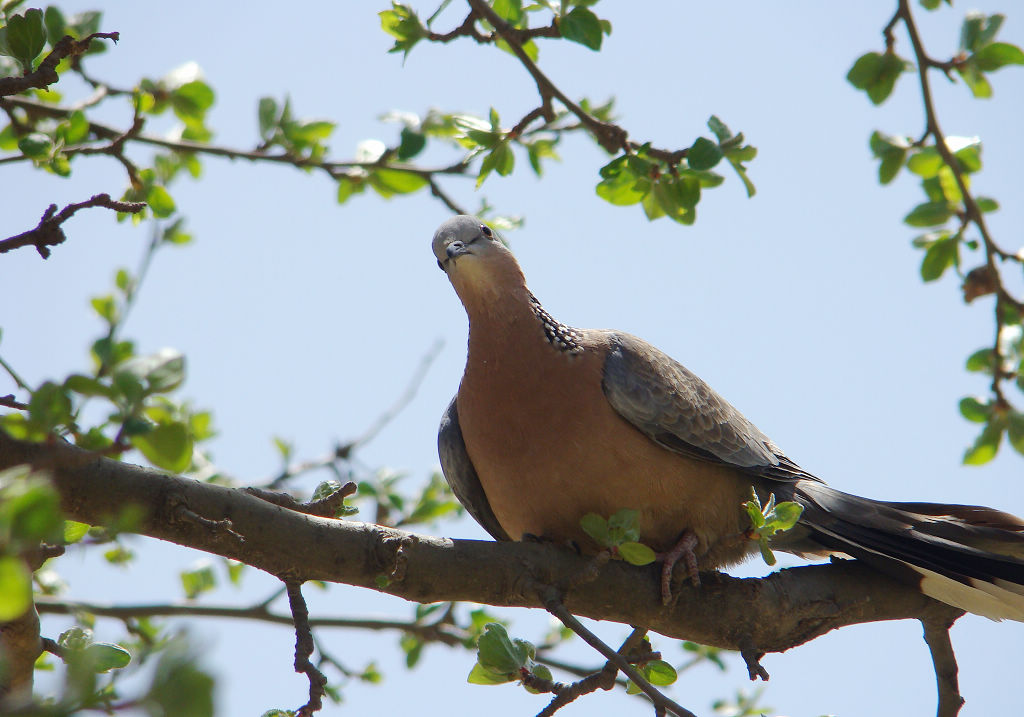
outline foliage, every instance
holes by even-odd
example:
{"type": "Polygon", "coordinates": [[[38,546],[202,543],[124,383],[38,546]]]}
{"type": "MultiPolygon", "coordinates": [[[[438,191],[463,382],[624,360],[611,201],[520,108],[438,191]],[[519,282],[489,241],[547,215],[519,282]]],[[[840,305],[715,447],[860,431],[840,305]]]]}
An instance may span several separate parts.
{"type": "MultiPolygon", "coordinates": [[[[486,117],[436,108],[420,114],[392,111],[381,116],[387,141],[372,137],[357,144],[351,158],[335,159],[332,147],[338,121],[299,114],[288,95],[254,98],[256,132],[250,149],[217,145],[211,122],[218,94],[195,63],[184,64],[159,77],[140,77],[129,87],[115,87],[87,74],[88,57],[111,50],[99,11],[67,15],[58,7],[30,8],[21,0],[0,1],[0,93],[7,122],[0,130],[0,161],[68,179],[96,155],[115,160],[125,173],[121,201],[145,204],[141,212],[115,214],[150,232],[136,268],[116,267],[111,284],[88,301],[101,328],[81,364],[32,387],[0,358],[20,394],[2,397],[1,431],[18,439],[42,443],[66,441],[104,456],[145,459],[151,466],[203,481],[235,486],[204,445],[215,435],[212,412],[180,397],[187,375],[187,358],[174,348],[141,354],[124,328],[154,259],[194,242],[175,192],[182,177],[199,180],[211,155],[324,173],[332,182],[332,199],[343,206],[368,189],[387,200],[427,190],[451,211],[466,213],[445,190],[449,179],[470,176],[480,189],[529,169],[540,178],[567,137],[584,136],[604,152],[592,169],[596,196],[615,206],[640,205],[648,220],[665,217],[692,226],[703,192],[726,183],[719,169],[727,163],[750,198],[756,192],[747,170],[758,151],[714,114],[707,121],[708,132],[670,150],[632,139],[613,114],[614,101],[571,100],[540,71],[541,40],[566,41],[598,53],[612,35],[612,24],[597,14],[594,0],[470,2],[468,21],[446,33],[434,30],[447,0],[426,20],[398,1],[379,13],[380,27],[395,41],[390,50],[408,60],[413,48],[468,38],[516,58],[537,88],[537,108],[509,121],[506,107],[490,107],[486,117]],[[66,101],[45,72],[51,59],[54,76],[76,76],[96,93],[81,102],[66,101]],[[145,133],[144,124],[156,117],[173,118],[178,126],[165,137],[145,133]],[[133,121],[117,128],[101,120],[119,110],[133,121]],[[153,151],[144,164],[125,148],[153,151]],[[61,55],[65,35],[77,44],[61,55]]],[[[927,95],[926,72],[938,70],[961,79],[976,99],[993,95],[990,73],[1024,62],[1024,51],[996,39],[1005,17],[967,14],[958,49],[950,61],[931,60],[921,49],[908,11],[899,10],[886,29],[886,47],[857,58],[846,78],[876,105],[886,101],[904,75],[917,68],[926,98],[928,130],[920,139],[875,131],[869,141],[882,185],[895,181],[904,167],[920,182],[923,200],[907,212],[905,224],[926,231],[912,241],[922,252],[920,275],[928,283],[956,271],[963,279],[966,301],[994,294],[998,340],[967,358],[966,370],[991,377],[991,396],[961,399],[961,415],[983,428],[963,460],[976,465],[993,459],[1004,438],[1024,454],[1024,417],[1003,393],[1009,384],[1024,392],[1024,307],[1003,284],[999,266],[1022,263],[1022,253],[1003,249],[987,232],[983,216],[1000,208],[996,199],[971,194],[971,180],[983,168],[981,139],[942,135],[927,95]],[[892,31],[898,21],[907,25],[914,48],[914,62],[897,55],[892,31]]],[[[125,635],[115,643],[93,641],[94,614],[80,609],[73,626],[49,647],[66,664],[59,693],[43,705],[48,715],[69,715],[85,710],[139,709],[148,714],[213,715],[213,681],[184,636],[147,617],[125,617],[125,635]],[[119,680],[146,664],[151,676],[123,697],[119,680]]],[[[139,515],[129,510],[96,527],[63,519],[56,491],[45,472],[18,468],[0,473],[0,622],[28,616],[33,597],[59,596],[63,586],[50,561],[66,546],[100,550],[111,565],[130,566],[136,553],[120,538],[137,524],[139,515]]],[[[409,669],[420,663],[425,646],[436,641],[478,649],[469,681],[480,685],[521,681],[529,691],[553,677],[543,658],[571,635],[565,627],[534,643],[513,637],[487,608],[417,604],[399,643],[409,669]]],[[[280,488],[308,472],[330,474],[308,492],[311,502],[329,499],[353,475],[359,487],[352,506],[340,500],[329,517],[342,518],[361,510],[365,520],[401,527],[428,524],[463,511],[440,474],[431,474],[424,486],[409,488],[402,473],[367,468],[352,460],[356,441],[317,461],[296,461],[291,444],[275,437],[282,470],[263,487],[280,488]]],[[[584,531],[616,557],[643,566],[657,557],[641,539],[636,511],[624,509],[607,518],[590,513],[580,521],[584,531]]],[[[240,587],[247,566],[234,560],[203,560],[179,574],[183,598],[194,602],[222,583],[240,587]]],[[[765,561],[774,564],[769,539],[794,525],[802,509],[792,502],[761,504],[756,495],[745,506],[765,561]]],[[[641,674],[656,687],[673,683],[679,671],[706,661],[725,669],[721,650],[684,642],[691,661],[677,668],[661,658],[637,662],[641,674]]],[[[320,651],[321,665],[334,663],[340,678],[323,689],[337,700],[344,680],[380,681],[375,664],[346,670],[320,651]]],[[[723,714],[758,714],[757,694],[714,705],[723,714]]],[[[499,214],[481,197],[479,213],[500,229],[519,225],[515,215],[499,214]]],[[[0,254],[34,243],[44,257],[45,240],[0,245],[0,254]]],[[[36,669],[54,669],[45,652],[36,669]]],[[[939,0],[924,0],[927,9],[938,9],[939,0]]]]}
{"type": "MultiPolygon", "coordinates": [[[[846,77],[853,86],[864,91],[876,106],[888,98],[903,73],[915,69],[915,65],[895,54],[893,28],[902,21],[910,36],[925,104],[926,132],[918,139],[875,131],[870,138],[870,149],[879,162],[878,179],[881,184],[890,184],[904,167],[919,178],[924,197],[903,219],[908,226],[928,230],[913,239],[913,245],[923,251],[919,274],[925,282],[936,281],[952,268],[961,278],[965,303],[987,295],[995,295],[996,340],[994,346],[976,351],[967,359],[967,370],[990,376],[990,397],[968,397],[960,401],[961,413],[967,420],[983,424],[980,434],[964,456],[964,464],[981,465],[995,458],[1004,435],[1018,452],[1024,454],[1024,414],[1007,399],[1004,386],[1012,385],[1024,392],[1024,301],[1012,295],[1004,280],[1005,270],[998,265],[1007,262],[1020,268],[1024,261],[1024,252],[1005,250],[988,232],[984,215],[1000,209],[997,199],[975,195],[970,188],[973,176],[982,170],[982,143],[979,137],[946,136],[942,133],[931,97],[928,71],[941,70],[952,81],[954,70],[975,98],[989,98],[994,94],[988,74],[1007,66],[1024,64],[1024,51],[1012,44],[995,41],[1006,16],[968,12],[963,22],[958,50],[950,61],[940,62],[925,54],[910,12],[902,4],[885,30],[886,53],[868,52],[857,60],[846,77]]],[[[939,2],[928,2],[927,9],[937,10],[939,2]]]]}

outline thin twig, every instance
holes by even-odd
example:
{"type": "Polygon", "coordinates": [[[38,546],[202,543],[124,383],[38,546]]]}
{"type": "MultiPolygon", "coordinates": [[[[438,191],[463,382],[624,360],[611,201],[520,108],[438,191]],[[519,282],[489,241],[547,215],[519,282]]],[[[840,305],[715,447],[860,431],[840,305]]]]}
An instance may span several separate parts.
{"type": "Polygon", "coordinates": [[[44,213],[39,223],[35,228],[0,241],[0,253],[5,253],[26,246],[34,246],[45,260],[52,253],[48,247],[57,245],[67,240],[61,225],[79,210],[92,207],[102,207],[125,213],[137,213],[146,207],[145,203],[116,201],[111,199],[110,195],[104,193],[95,195],[88,200],[78,203],[69,204],[57,213],[57,204],[51,204],[44,213]]]}
{"type": "Polygon", "coordinates": [[[8,77],[0,78],[0,97],[4,97],[17,94],[30,89],[45,89],[51,84],[57,83],[59,79],[56,68],[60,61],[69,56],[80,55],[88,49],[93,39],[103,38],[112,40],[116,43],[119,39],[119,32],[94,33],[80,40],[76,40],[67,34],[58,41],[36,69],[19,77],[8,77]]]}
{"type": "Polygon", "coordinates": [[[680,717],[696,717],[693,713],[668,698],[650,684],[636,668],[629,664],[627,660],[590,631],[565,608],[555,590],[549,587],[544,587],[538,592],[547,610],[624,673],[632,680],[635,685],[649,697],[657,708],[670,711],[680,717]]]}
{"type": "Polygon", "coordinates": [[[334,518],[343,505],[345,498],[355,493],[358,489],[357,484],[351,481],[321,499],[305,502],[300,502],[288,493],[275,492],[255,487],[246,487],[244,491],[261,499],[291,510],[320,517],[334,518]]]}
{"type": "Polygon", "coordinates": [[[29,408],[28,404],[16,400],[14,394],[8,394],[0,397],[0,406],[21,410],[26,410],[29,408]]]}
{"type": "Polygon", "coordinates": [[[326,678],[309,660],[314,650],[314,643],[309,620],[308,608],[301,593],[301,582],[293,581],[285,581],[296,636],[294,668],[297,673],[306,674],[309,682],[309,700],[295,712],[298,717],[308,717],[322,708],[322,699],[325,694],[326,678]]]}
{"type": "MultiPolygon", "coordinates": [[[[285,626],[294,626],[293,619],[290,615],[269,610],[269,603],[278,598],[282,592],[275,592],[269,598],[253,605],[240,607],[201,605],[190,603],[144,604],[130,604],[116,605],[62,600],[43,596],[37,597],[37,609],[42,614],[72,614],[80,612],[124,621],[135,618],[154,617],[178,617],[252,620],[285,626]]],[[[379,631],[393,631],[412,635],[426,642],[437,642],[451,646],[461,645],[472,636],[469,632],[448,622],[425,623],[371,618],[344,618],[321,616],[308,618],[309,627],[379,631]]]]}
{"type": "Polygon", "coordinates": [[[922,141],[930,135],[934,141],[936,150],[953,175],[961,195],[965,210],[965,221],[975,224],[982,239],[985,250],[985,259],[996,295],[995,312],[995,338],[993,344],[993,374],[991,388],[997,407],[1004,410],[1010,406],[1002,391],[1001,383],[1006,377],[1002,369],[1004,363],[1000,345],[1000,337],[1004,323],[1003,311],[1004,305],[1012,306],[1019,312],[1024,311],[1024,302],[1019,301],[1008,292],[1003,282],[995,259],[1020,259],[999,246],[990,234],[984,216],[971,192],[961,167],[947,145],[945,136],[941,129],[933,101],[928,73],[929,68],[937,68],[947,73],[956,64],[937,62],[927,55],[911,11],[908,0],[899,0],[897,13],[885,29],[886,43],[890,43],[896,18],[902,19],[914,50],[925,115],[926,129],[922,141]]]}
{"type": "Polygon", "coordinates": [[[524,50],[515,30],[504,20],[483,0],[466,0],[479,16],[487,20],[507,43],[521,63],[534,80],[543,102],[553,97],[579,118],[585,127],[590,131],[601,146],[611,153],[629,149],[627,142],[628,134],[624,129],[615,124],[603,122],[584,110],[577,104],[568,98],[537,66],[524,50]]]}
{"type": "Polygon", "coordinates": [[[370,426],[360,436],[336,447],[332,452],[319,458],[295,463],[288,465],[276,476],[260,485],[260,489],[276,489],[298,475],[322,468],[334,466],[339,461],[349,459],[354,450],[365,445],[375,438],[413,399],[421,386],[431,365],[436,359],[444,345],[443,340],[438,339],[422,357],[404,390],[391,406],[378,416],[370,426]]]}
{"type": "Polygon", "coordinates": [[[958,669],[949,634],[953,622],[922,620],[924,631],[924,638],[929,648],[936,678],[938,697],[937,717],[956,717],[965,701],[959,692],[958,679],[958,669]]]}
{"type": "MultiPolygon", "coordinates": [[[[226,158],[285,164],[301,168],[320,169],[336,179],[354,169],[374,170],[384,168],[408,173],[427,178],[436,175],[466,176],[467,163],[463,160],[444,166],[426,168],[404,163],[386,163],[349,160],[345,161],[335,161],[303,157],[284,152],[270,154],[262,150],[246,150],[181,139],[175,140],[148,134],[140,133],[129,138],[133,142],[159,147],[178,152],[215,156],[226,158]]],[[[20,97],[0,98],[0,108],[17,107],[49,117],[65,119],[72,114],[72,110],[20,97]]],[[[89,122],[89,131],[101,139],[116,139],[125,133],[113,127],[95,122],[89,122]]]]}

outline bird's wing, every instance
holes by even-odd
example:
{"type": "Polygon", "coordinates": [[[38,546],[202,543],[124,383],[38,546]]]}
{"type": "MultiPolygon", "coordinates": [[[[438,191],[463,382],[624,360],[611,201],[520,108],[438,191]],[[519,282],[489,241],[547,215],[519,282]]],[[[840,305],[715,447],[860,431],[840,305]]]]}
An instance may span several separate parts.
{"type": "Polygon", "coordinates": [[[638,338],[627,334],[615,332],[609,335],[609,346],[604,365],[602,386],[607,400],[617,413],[652,440],[669,450],[691,457],[725,464],[762,477],[783,481],[799,479],[816,479],[787,458],[778,447],[743,415],[697,376],[666,354],[638,338]]]}
{"type": "Polygon", "coordinates": [[[459,421],[456,398],[452,400],[442,416],[438,436],[438,450],[443,473],[457,499],[468,511],[473,518],[492,536],[497,540],[511,540],[494,515],[486,495],[465,445],[459,421]]]}

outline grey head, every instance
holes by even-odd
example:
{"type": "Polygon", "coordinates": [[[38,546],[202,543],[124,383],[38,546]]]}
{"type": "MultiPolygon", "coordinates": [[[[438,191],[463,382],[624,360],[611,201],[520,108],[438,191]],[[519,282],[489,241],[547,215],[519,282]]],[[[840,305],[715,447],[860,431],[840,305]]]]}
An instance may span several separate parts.
{"type": "Polygon", "coordinates": [[[432,242],[432,250],[441,269],[447,271],[451,260],[463,255],[472,254],[480,255],[488,253],[488,248],[495,245],[503,247],[497,234],[477,217],[469,215],[459,215],[443,222],[435,232],[432,242]]]}

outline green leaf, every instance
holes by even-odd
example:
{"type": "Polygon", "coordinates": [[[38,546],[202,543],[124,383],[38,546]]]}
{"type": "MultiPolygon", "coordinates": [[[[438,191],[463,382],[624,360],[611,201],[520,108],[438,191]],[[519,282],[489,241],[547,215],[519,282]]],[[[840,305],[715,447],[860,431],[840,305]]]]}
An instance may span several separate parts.
{"type": "Polygon", "coordinates": [[[945,270],[957,262],[958,242],[955,237],[946,239],[941,239],[932,244],[927,250],[921,264],[920,271],[922,279],[926,282],[933,281],[941,277],[945,270]]]}
{"type": "Polygon", "coordinates": [[[162,185],[154,184],[149,190],[147,194],[146,201],[155,217],[164,218],[170,216],[175,210],[176,206],[172,197],[162,185]]]}
{"type": "Polygon", "coordinates": [[[657,557],[655,551],[646,545],[633,541],[628,541],[618,545],[618,552],[625,561],[633,565],[640,566],[646,565],[655,561],[657,557]]]}
{"type": "Polygon", "coordinates": [[[973,57],[974,62],[980,71],[984,72],[996,70],[1008,64],[1024,65],[1024,52],[1018,47],[1009,43],[995,42],[984,46],[975,53],[973,57]]]}
{"type": "Polygon", "coordinates": [[[978,423],[985,423],[990,419],[992,411],[992,405],[986,400],[973,397],[964,397],[959,403],[959,409],[963,417],[970,421],[978,423]]]}
{"type": "Polygon", "coordinates": [[[1004,424],[1000,421],[993,419],[986,425],[973,444],[965,453],[963,463],[967,465],[981,465],[989,462],[996,456],[1002,439],[1004,424]]]}
{"type": "Polygon", "coordinates": [[[149,692],[144,697],[143,703],[148,714],[173,715],[187,715],[191,717],[214,717],[213,691],[214,679],[197,667],[198,657],[187,653],[181,645],[172,645],[170,649],[166,649],[158,662],[149,692]]]}
{"type": "Polygon", "coordinates": [[[65,519],[63,531],[63,542],[66,544],[72,544],[81,540],[88,532],[91,526],[88,524],[65,519]]]}
{"type": "Polygon", "coordinates": [[[490,685],[503,684],[514,681],[518,678],[518,674],[509,674],[496,672],[484,666],[478,662],[473,667],[467,678],[467,682],[471,684],[490,685]]]}
{"type": "Polygon", "coordinates": [[[48,6],[44,13],[44,22],[47,34],[47,38],[51,45],[55,45],[66,33],[66,22],[61,10],[54,6],[48,6]]]}
{"type": "Polygon", "coordinates": [[[608,524],[605,518],[595,513],[588,513],[581,518],[580,525],[584,532],[592,538],[599,544],[607,547],[609,536],[608,524]]]}
{"type": "Polygon", "coordinates": [[[478,663],[496,673],[517,675],[520,668],[526,666],[529,658],[527,644],[522,641],[512,641],[509,637],[505,627],[497,623],[488,623],[478,641],[478,663]]]}
{"type": "Polygon", "coordinates": [[[662,660],[653,660],[645,665],[643,671],[645,676],[650,683],[655,686],[665,686],[673,684],[677,678],[677,673],[674,667],[670,664],[662,660]]]}
{"type": "Polygon", "coordinates": [[[892,52],[883,53],[872,52],[861,55],[847,74],[847,79],[853,86],[866,92],[872,103],[876,105],[880,104],[890,95],[899,76],[907,67],[907,62],[892,52]]]}
{"type": "Polygon", "coordinates": [[[45,479],[30,476],[13,482],[5,486],[2,492],[2,506],[0,506],[0,524],[5,525],[5,531],[8,535],[7,540],[13,544],[25,543],[30,545],[42,542],[58,543],[63,535],[63,520],[60,510],[59,497],[52,485],[45,479]]]}
{"type": "Polygon", "coordinates": [[[400,136],[400,144],[397,151],[397,156],[399,160],[406,161],[416,156],[422,151],[426,144],[426,136],[420,132],[415,131],[407,127],[403,127],[400,136]]]}
{"type": "Polygon", "coordinates": [[[972,93],[975,98],[984,99],[989,98],[994,94],[990,83],[986,77],[972,60],[968,60],[966,63],[957,66],[957,72],[969,87],[972,93]]]}
{"type": "Polygon", "coordinates": [[[186,83],[175,89],[170,95],[170,103],[175,114],[182,120],[197,120],[201,122],[209,108],[213,105],[215,98],[213,89],[201,80],[197,79],[186,83]]]}
{"type": "Polygon", "coordinates": [[[181,385],[185,377],[185,357],[177,350],[166,348],[155,353],[144,356],[134,357],[123,362],[114,377],[129,374],[137,379],[143,387],[146,394],[161,393],[169,392],[181,385]]]}
{"type": "Polygon", "coordinates": [[[706,170],[710,169],[719,163],[724,155],[717,143],[703,137],[699,137],[688,150],[686,157],[688,163],[691,168],[695,170],[706,170]]]}
{"type": "Polygon", "coordinates": [[[230,559],[225,559],[229,580],[233,585],[238,586],[240,585],[242,575],[246,567],[246,564],[236,560],[230,559]]]}
{"type": "Polygon", "coordinates": [[[784,532],[793,528],[799,520],[804,510],[803,506],[793,501],[785,501],[775,505],[774,517],[771,523],[773,533],[784,532]]]}
{"type": "Polygon", "coordinates": [[[116,300],[112,294],[105,295],[94,297],[90,300],[91,305],[98,315],[98,316],[111,325],[117,324],[119,320],[119,312],[116,300]]]}
{"type": "Polygon", "coordinates": [[[479,188],[483,182],[492,170],[497,171],[500,175],[505,176],[512,172],[514,165],[514,155],[509,145],[508,141],[502,141],[496,145],[490,153],[484,157],[477,180],[476,185],[479,188]]]}
{"type": "Polygon", "coordinates": [[[372,171],[369,175],[369,182],[378,193],[385,197],[389,197],[395,194],[406,194],[414,192],[427,186],[429,181],[419,174],[398,170],[382,168],[372,171]]]}
{"type": "Polygon", "coordinates": [[[614,205],[621,206],[631,205],[641,202],[650,191],[651,184],[646,179],[640,180],[632,172],[623,171],[601,181],[596,187],[597,196],[614,205]]]}
{"type": "Polygon", "coordinates": [[[600,50],[603,37],[601,22],[594,13],[585,7],[581,6],[576,6],[568,13],[558,18],[558,27],[563,38],[583,45],[594,51],[600,50]]]}
{"type": "Polygon", "coordinates": [[[1017,452],[1024,454],[1024,413],[1013,411],[1008,415],[1007,436],[1011,444],[1017,452]]]}
{"type": "Polygon", "coordinates": [[[41,160],[48,158],[53,148],[52,140],[48,135],[37,132],[33,132],[20,138],[17,143],[19,150],[26,156],[32,159],[41,160]]]}
{"type": "Polygon", "coordinates": [[[257,112],[260,137],[265,140],[269,140],[278,126],[280,116],[277,103],[274,98],[267,96],[259,99],[257,112]]]}
{"type": "Polygon", "coordinates": [[[985,373],[989,375],[993,374],[993,368],[995,360],[995,354],[991,348],[987,348],[976,351],[967,358],[965,366],[967,371],[985,373]]]}
{"type": "Polygon", "coordinates": [[[609,540],[615,545],[619,545],[625,541],[635,541],[639,538],[638,531],[638,522],[639,514],[638,510],[622,508],[615,512],[608,520],[609,540]]]}
{"type": "Polygon", "coordinates": [[[976,197],[976,203],[980,211],[985,213],[997,211],[999,208],[999,203],[994,199],[987,197],[976,197]]]}
{"type": "Polygon", "coordinates": [[[1005,19],[1004,15],[996,14],[986,17],[983,13],[972,10],[967,13],[961,29],[960,44],[960,49],[965,52],[973,53],[978,51],[993,40],[1005,19]]]}
{"type": "Polygon", "coordinates": [[[418,41],[427,36],[427,31],[411,8],[398,2],[392,2],[392,9],[379,12],[382,29],[396,39],[394,45],[388,53],[402,52],[404,59],[418,41]]]}
{"type": "Polygon", "coordinates": [[[216,578],[212,566],[208,562],[204,561],[192,570],[182,572],[180,576],[183,588],[187,599],[193,599],[202,593],[216,588],[216,578]]]}
{"type": "Polygon", "coordinates": [[[133,436],[130,442],[155,466],[176,473],[184,472],[191,464],[193,449],[193,442],[187,428],[182,422],[160,424],[147,433],[140,435],[133,436]]]}
{"type": "Polygon", "coordinates": [[[0,561],[0,622],[9,622],[22,616],[30,608],[32,601],[32,595],[31,576],[25,563],[19,558],[12,556],[1,556],[0,561]]]}
{"type": "Polygon", "coordinates": [[[42,10],[34,8],[28,10],[22,15],[13,15],[8,17],[6,26],[0,29],[0,54],[11,56],[18,60],[25,73],[32,72],[34,59],[41,53],[46,43],[46,31],[42,10]]]}
{"type": "Polygon", "coordinates": [[[879,182],[884,185],[892,181],[904,163],[910,143],[903,137],[892,136],[876,131],[870,137],[869,145],[874,156],[881,160],[879,168],[879,182]]]}
{"type": "Polygon", "coordinates": [[[69,116],[63,131],[64,141],[66,145],[72,145],[80,143],[86,139],[89,133],[90,125],[84,114],[81,110],[76,110],[69,116]]]}
{"type": "Polygon", "coordinates": [[[955,215],[956,206],[947,201],[933,201],[917,205],[910,213],[905,216],[903,221],[909,225],[920,227],[926,227],[942,225],[955,215]]]}
{"type": "Polygon", "coordinates": [[[707,120],[707,125],[711,131],[715,134],[720,144],[727,141],[733,137],[731,130],[717,116],[713,115],[707,120]]]}
{"type": "Polygon", "coordinates": [[[518,25],[522,17],[522,0],[495,0],[492,4],[493,10],[502,18],[514,26],[518,25]]]}
{"type": "Polygon", "coordinates": [[[125,668],[131,661],[131,654],[121,646],[109,643],[94,643],[85,648],[84,655],[91,670],[96,673],[103,673],[111,670],[125,668]]]}

